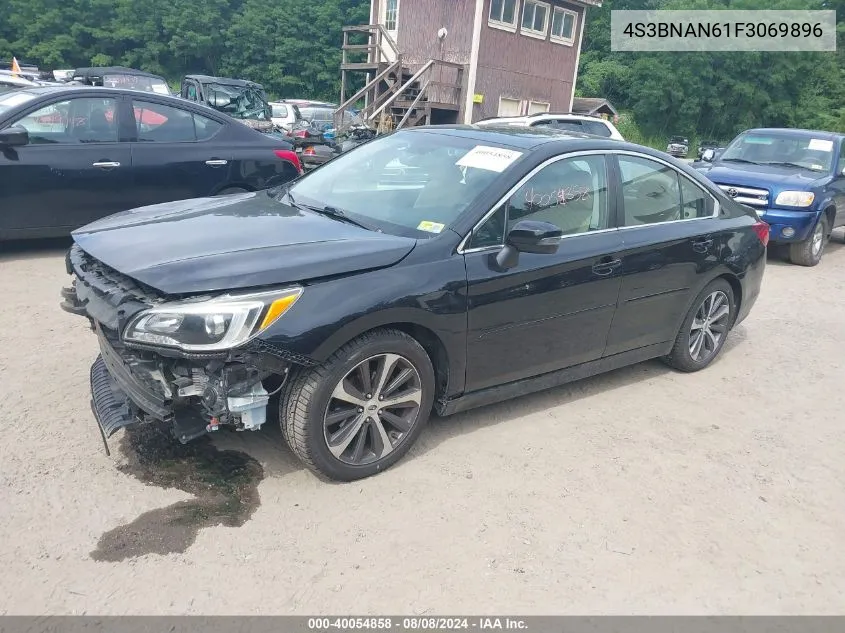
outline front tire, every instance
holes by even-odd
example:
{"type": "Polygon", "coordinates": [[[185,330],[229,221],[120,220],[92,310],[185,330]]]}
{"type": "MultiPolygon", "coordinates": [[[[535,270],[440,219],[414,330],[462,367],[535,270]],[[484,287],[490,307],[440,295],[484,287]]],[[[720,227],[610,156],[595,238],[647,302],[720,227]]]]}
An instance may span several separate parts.
{"type": "Polygon", "coordinates": [[[713,362],[723,347],[730,329],[735,319],[735,303],[733,290],[729,283],[723,279],[717,279],[707,285],[696,298],[678,333],[672,350],[669,355],[663,358],[664,362],[675,369],[685,372],[693,372],[703,369],[713,362]]]}
{"type": "Polygon", "coordinates": [[[418,437],[429,417],[433,405],[435,385],[434,370],[427,353],[415,339],[398,330],[386,329],[367,333],[345,345],[320,366],[302,371],[292,377],[280,404],[280,418],[283,434],[289,446],[307,467],[334,480],[351,481],[370,476],[388,468],[404,456],[418,437]]]}
{"type": "Polygon", "coordinates": [[[817,265],[821,260],[828,237],[830,232],[826,215],[822,215],[819,219],[810,235],[804,241],[790,245],[790,259],[792,263],[799,265],[810,267],[817,265]]]}

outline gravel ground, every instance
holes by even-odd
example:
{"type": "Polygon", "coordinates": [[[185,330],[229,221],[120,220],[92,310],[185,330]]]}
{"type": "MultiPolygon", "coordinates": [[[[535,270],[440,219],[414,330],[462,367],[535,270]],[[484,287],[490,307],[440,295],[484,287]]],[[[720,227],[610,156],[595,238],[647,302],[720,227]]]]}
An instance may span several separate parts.
{"type": "Polygon", "coordinates": [[[813,270],[789,265],[770,255],[762,296],[748,319],[733,332],[720,360],[702,373],[682,376],[655,361],[447,419],[434,419],[406,460],[378,477],[347,485],[327,483],[300,467],[274,428],[246,434],[226,433],[183,449],[150,432],[114,436],[111,457],[105,455],[88,403],[88,369],[96,354],[95,340],[83,321],[58,309],[59,289],[68,279],[63,270],[63,244],[0,245],[0,396],[7,412],[0,457],[0,565],[0,614],[200,614],[685,613],[842,614],[845,597],[845,442],[841,392],[845,338],[845,247],[833,240],[822,264],[813,270]]]}

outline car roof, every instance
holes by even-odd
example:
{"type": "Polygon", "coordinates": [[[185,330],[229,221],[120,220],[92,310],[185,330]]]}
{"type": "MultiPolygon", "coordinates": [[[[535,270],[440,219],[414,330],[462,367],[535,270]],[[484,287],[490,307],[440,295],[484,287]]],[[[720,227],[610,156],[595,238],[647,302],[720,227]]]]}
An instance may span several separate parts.
{"type": "Polygon", "coordinates": [[[550,113],[538,113],[533,115],[529,115],[506,117],[491,117],[478,122],[480,123],[493,124],[497,122],[508,123],[519,123],[540,120],[544,117],[549,117],[560,118],[583,121],[599,121],[608,125],[609,122],[599,117],[587,115],[568,113],[550,113]]]}
{"type": "Polygon", "coordinates": [[[813,136],[819,138],[831,140],[843,138],[844,134],[826,131],[795,128],[752,128],[754,129],[745,130],[744,133],[772,133],[787,134],[797,136],[813,136]]]}
{"type": "Polygon", "coordinates": [[[540,127],[521,127],[506,125],[499,126],[471,124],[473,125],[445,125],[423,126],[403,129],[408,132],[425,131],[432,131],[484,142],[489,142],[521,149],[529,150],[551,142],[579,142],[580,146],[587,142],[595,143],[597,148],[614,148],[619,149],[625,147],[639,151],[647,148],[624,142],[574,131],[562,130],[540,127]]]}
{"type": "Polygon", "coordinates": [[[166,103],[185,109],[193,109],[218,117],[226,115],[204,104],[185,99],[175,95],[164,94],[141,90],[72,84],[56,84],[54,85],[41,85],[22,87],[14,92],[26,92],[37,96],[64,93],[71,95],[89,95],[103,93],[115,94],[161,100],[166,103]]]}
{"type": "Polygon", "coordinates": [[[163,79],[162,77],[145,71],[119,66],[111,66],[107,67],[92,67],[76,68],[73,72],[73,76],[84,76],[82,77],[99,76],[105,74],[122,74],[149,77],[152,78],[163,79]]]}
{"type": "Polygon", "coordinates": [[[211,76],[199,74],[192,74],[190,75],[185,75],[185,79],[194,79],[203,82],[207,82],[218,83],[224,85],[229,85],[245,87],[252,87],[254,86],[263,87],[262,84],[249,80],[238,79],[223,77],[211,76]]]}

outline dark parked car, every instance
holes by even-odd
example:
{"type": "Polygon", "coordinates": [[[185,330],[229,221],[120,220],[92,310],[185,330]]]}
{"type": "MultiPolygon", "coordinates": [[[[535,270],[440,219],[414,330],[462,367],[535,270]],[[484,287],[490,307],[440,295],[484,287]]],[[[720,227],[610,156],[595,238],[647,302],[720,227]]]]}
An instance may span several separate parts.
{"type": "Polygon", "coordinates": [[[298,176],[302,167],[290,144],[257,132],[213,110],[177,98],[143,92],[68,86],[64,87],[37,87],[0,94],[0,239],[59,236],[106,215],[130,208],[188,198],[257,190],[282,184],[298,176]]]}
{"type": "Polygon", "coordinates": [[[790,260],[797,265],[814,266],[820,262],[832,230],[845,225],[845,135],[830,132],[794,129],[752,129],[739,134],[722,153],[707,152],[695,167],[738,202],[753,208],[771,227],[770,238],[773,243],[781,243],[788,247],[790,260]]]}
{"type": "Polygon", "coordinates": [[[399,460],[419,435],[433,408],[443,416],[657,357],[686,373],[705,368],[717,357],[731,329],[748,315],[758,296],[765,265],[767,225],[689,167],[665,160],[660,152],[618,141],[514,127],[445,126],[404,130],[372,139],[275,193],[250,193],[223,199],[189,201],[120,213],[77,231],[66,263],[74,285],[63,290],[63,309],[89,318],[102,350],[91,371],[93,407],[104,437],[137,421],[165,421],[182,441],[222,428],[253,430],[266,423],[271,395],[279,393],[278,409],[284,438],[306,465],[334,479],[352,480],[377,473],[399,460]],[[393,177],[407,166],[403,180],[393,177]]]}

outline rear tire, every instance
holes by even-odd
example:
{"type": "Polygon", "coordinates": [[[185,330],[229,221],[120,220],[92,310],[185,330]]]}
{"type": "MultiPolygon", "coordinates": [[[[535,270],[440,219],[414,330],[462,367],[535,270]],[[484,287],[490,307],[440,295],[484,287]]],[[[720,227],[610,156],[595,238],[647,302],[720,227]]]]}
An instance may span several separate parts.
{"type": "Polygon", "coordinates": [[[810,267],[817,265],[821,260],[830,232],[826,215],[822,215],[819,219],[810,235],[802,242],[795,243],[790,245],[790,261],[794,264],[810,267]]]}
{"type": "Polygon", "coordinates": [[[214,195],[218,196],[235,195],[249,192],[249,190],[244,188],[236,187],[230,187],[222,190],[214,195]]]}
{"type": "Polygon", "coordinates": [[[334,480],[351,481],[367,477],[385,470],[404,456],[418,437],[429,417],[434,399],[435,381],[432,363],[424,349],[415,339],[398,330],[384,329],[365,334],[345,345],[320,366],[303,370],[292,376],[280,402],[280,421],[284,438],[293,451],[307,467],[334,480]]]}
{"type": "Polygon", "coordinates": [[[733,289],[725,279],[716,279],[705,287],[694,301],[678,332],[673,348],[669,355],[662,358],[665,363],[679,371],[694,372],[706,368],[719,355],[735,319],[735,303],[733,289]]]}

